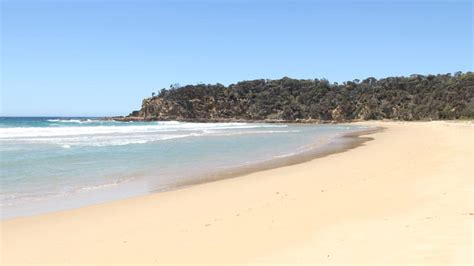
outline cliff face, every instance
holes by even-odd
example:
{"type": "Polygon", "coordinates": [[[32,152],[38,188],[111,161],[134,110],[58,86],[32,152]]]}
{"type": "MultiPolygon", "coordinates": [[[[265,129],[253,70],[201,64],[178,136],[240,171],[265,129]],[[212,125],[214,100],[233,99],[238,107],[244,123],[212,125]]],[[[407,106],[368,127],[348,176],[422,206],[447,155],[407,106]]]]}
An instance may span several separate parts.
{"type": "Polygon", "coordinates": [[[428,76],[414,75],[407,77],[392,77],[378,80],[369,78],[362,81],[354,80],[339,85],[335,83],[331,84],[326,80],[299,80],[287,78],[276,80],[257,80],[240,82],[229,86],[217,85],[192,85],[161,91],[158,96],[144,99],[140,110],[132,113],[123,120],[171,120],[194,121],[272,120],[296,121],[338,121],[380,119],[413,120],[474,118],[474,73],[428,76]]]}

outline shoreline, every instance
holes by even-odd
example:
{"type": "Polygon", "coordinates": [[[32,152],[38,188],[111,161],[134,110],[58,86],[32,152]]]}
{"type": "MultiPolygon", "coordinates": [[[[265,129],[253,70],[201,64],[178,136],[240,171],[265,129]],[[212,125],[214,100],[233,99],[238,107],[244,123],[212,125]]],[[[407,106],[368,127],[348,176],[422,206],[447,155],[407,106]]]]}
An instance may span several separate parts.
{"type": "MultiPolygon", "coordinates": [[[[123,200],[176,190],[200,184],[233,178],[258,172],[302,163],[333,154],[343,152],[357,147],[372,139],[371,138],[361,136],[371,134],[384,130],[380,127],[375,127],[371,128],[355,128],[346,133],[339,133],[332,136],[320,143],[316,142],[308,143],[309,148],[302,151],[296,151],[290,155],[278,158],[270,158],[262,161],[258,161],[245,165],[237,165],[222,169],[209,170],[206,172],[188,176],[185,180],[177,182],[166,187],[157,188],[153,188],[148,191],[139,194],[131,192],[127,192],[127,186],[134,186],[144,182],[140,176],[131,178],[126,184],[119,184],[118,187],[105,188],[102,190],[94,191],[89,197],[85,194],[67,195],[61,198],[65,203],[59,207],[54,207],[55,203],[55,199],[46,199],[39,201],[18,206],[10,206],[2,207],[3,211],[7,210],[8,215],[0,214],[0,221],[6,221],[17,218],[34,216],[57,212],[77,209],[89,206],[123,200]],[[114,191],[125,196],[118,198],[111,197],[114,191]],[[39,211],[27,211],[33,209],[42,209],[39,211]],[[81,204],[81,198],[86,201],[81,204]],[[99,194],[110,195],[105,197],[99,194]],[[90,200],[90,198],[95,198],[95,200],[90,200]]],[[[345,125],[344,122],[339,125],[345,125]]]]}
{"type": "Polygon", "coordinates": [[[22,263],[68,264],[73,263],[131,263],[337,263],[403,263],[472,264],[473,232],[472,178],[473,140],[473,123],[429,122],[366,122],[361,124],[384,127],[384,131],[371,134],[372,141],[345,152],[335,153],[307,162],[252,173],[232,178],[185,187],[181,189],[36,216],[1,221],[1,262],[5,264],[22,263]]]}
{"type": "Polygon", "coordinates": [[[173,186],[165,189],[157,189],[153,190],[147,195],[175,190],[201,184],[234,178],[259,172],[308,162],[320,158],[334,154],[345,152],[358,147],[371,140],[367,135],[373,134],[378,132],[382,132],[385,128],[381,127],[375,127],[368,129],[356,129],[351,132],[339,134],[332,137],[326,142],[316,146],[316,143],[308,144],[316,147],[313,147],[305,151],[296,153],[291,155],[279,158],[274,158],[246,165],[241,165],[224,169],[219,171],[212,171],[206,174],[200,174],[190,180],[179,182],[173,186]]]}

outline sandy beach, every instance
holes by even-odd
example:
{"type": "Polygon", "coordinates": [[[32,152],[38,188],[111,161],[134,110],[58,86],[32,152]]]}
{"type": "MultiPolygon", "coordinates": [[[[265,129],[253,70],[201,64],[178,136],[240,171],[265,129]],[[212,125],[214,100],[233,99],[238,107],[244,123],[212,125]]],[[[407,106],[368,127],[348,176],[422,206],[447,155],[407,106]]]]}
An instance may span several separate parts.
{"type": "Polygon", "coordinates": [[[442,122],[366,122],[360,123],[385,127],[384,131],[364,136],[373,138],[360,147],[307,162],[248,174],[244,176],[191,186],[176,190],[65,211],[1,221],[1,265],[32,263],[48,264],[97,263],[263,263],[308,263],[312,264],[399,263],[473,264],[473,230],[474,224],[473,191],[474,127],[472,122],[442,122]]]}

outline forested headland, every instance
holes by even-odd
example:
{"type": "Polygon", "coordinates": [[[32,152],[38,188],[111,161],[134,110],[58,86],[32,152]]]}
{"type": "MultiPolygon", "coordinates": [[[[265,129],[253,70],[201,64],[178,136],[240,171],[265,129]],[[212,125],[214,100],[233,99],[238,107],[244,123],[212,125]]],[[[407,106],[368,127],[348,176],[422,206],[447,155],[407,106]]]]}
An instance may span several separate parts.
{"type": "Polygon", "coordinates": [[[190,121],[282,121],[319,122],[390,119],[395,120],[445,120],[474,118],[474,73],[470,72],[465,73],[457,72],[453,74],[425,75],[412,75],[408,77],[390,77],[378,79],[371,77],[361,80],[346,81],[340,84],[323,79],[294,79],[286,77],[273,80],[263,79],[244,81],[226,86],[221,84],[173,85],[168,88],[152,94],[152,97],[144,99],[140,110],[132,112],[129,116],[120,118],[117,120],[167,120],[190,121]]]}

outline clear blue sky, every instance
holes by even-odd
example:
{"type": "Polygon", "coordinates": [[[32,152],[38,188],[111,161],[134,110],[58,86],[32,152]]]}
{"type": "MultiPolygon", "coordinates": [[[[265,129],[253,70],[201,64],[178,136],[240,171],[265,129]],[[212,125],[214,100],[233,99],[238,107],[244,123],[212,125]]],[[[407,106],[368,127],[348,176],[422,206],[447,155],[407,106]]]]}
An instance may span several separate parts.
{"type": "Polygon", "coordinates": [[[262,78],[279,78],[286,76],[297,78],[324,78],[338,82],[371,76],[378,78],[387,76],[468,71],[473,70],[473,1],[394,1],[388,2],[364,1],[178,1],[41,1],[1,0],[1,115],[18,116],[36,115],[89,116],[124,115],[139,108],[143,98],[173,83],[194,84],[199,82],[228,84],[243,80],[262,78]]]}

